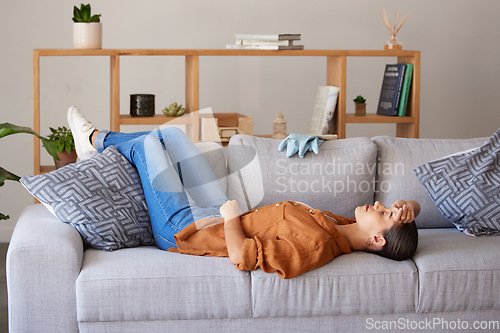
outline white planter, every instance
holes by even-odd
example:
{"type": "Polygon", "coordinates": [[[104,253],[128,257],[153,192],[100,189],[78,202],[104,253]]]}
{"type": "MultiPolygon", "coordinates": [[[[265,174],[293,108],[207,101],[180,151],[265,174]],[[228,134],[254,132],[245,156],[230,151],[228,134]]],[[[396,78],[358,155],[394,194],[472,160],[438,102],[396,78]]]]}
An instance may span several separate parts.
{"type": "Polygon", "coordinates": [[[102,49],[102,22],[84,23],[78,23],[74,22],[73,25],[73,45],[75,49],[102,49]]]}

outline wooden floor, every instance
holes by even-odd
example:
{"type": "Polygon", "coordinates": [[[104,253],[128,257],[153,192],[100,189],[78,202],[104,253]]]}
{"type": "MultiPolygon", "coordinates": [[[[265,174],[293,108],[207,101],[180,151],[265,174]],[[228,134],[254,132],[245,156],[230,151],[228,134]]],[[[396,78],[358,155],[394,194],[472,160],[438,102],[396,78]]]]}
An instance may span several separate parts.
{"type": "Polygon", "coordinates": [[[6,265],[5,267],[6,260],[6,256],[8,245],[7,243],[0,243],[0,262],[1,260],[0,267],[0,332],[8,332],[8,324],[7,301],[7,297],[6,276],[6,265]]]}

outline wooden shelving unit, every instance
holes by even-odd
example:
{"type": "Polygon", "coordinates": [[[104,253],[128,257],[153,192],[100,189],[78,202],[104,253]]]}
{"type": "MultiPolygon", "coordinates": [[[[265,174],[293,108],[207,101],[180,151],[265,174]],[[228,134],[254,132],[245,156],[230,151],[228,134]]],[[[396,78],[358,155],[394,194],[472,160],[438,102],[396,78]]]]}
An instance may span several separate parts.
{"type": "MultiPolygon", "coordinates": [[[[318,85],[334,85],[340,88],[335,116],[333,123],[333,132],[341,138],[346,138],[346,123],[391,123],[396,124],[396,135],[402,137],[410,137],[417,138],[419,134],[420,84],[420,51],[348,50],[285,50],[275,51],[261,50],[199,49],[112,49],[90,50],[68,49],[35,49],[33,53],[33,84],[34,96],[33,127],[35,131],[40,132],[40,57],[81,56],[99,56],[110,57],[110,130],[119,131],[121,125],[160,125],[170,121],[181,121],[177,118],[171,118],[161,115],[156,115],[152,117],[133,117],[120,113],[120,58],[127,56],[185,56],[185,105],[187,113],[192,113],[193,117],[183,117],[182,122],[191,127],[192,133],[198,133],[199,122],[194,112],[199,109],[199,76],[200,58],[219,56],[252,56],[267,57],[271,56],[300,57],[320,57],[326,59],[326,82],[318,82],[318,85]],[[364,117],[356,117],[352,114],[346,114],[346,96],[347,62],[350,57],[394,57],[398,63],[413,63],[414,69],[411,91],[409,99],[406,117],[394,117],[368,114],[364,117]]],[[[40,166],[40,141],[35,137],[34,142],[34,170],[35,174],[48,171],[50,167],[40,166]]],[[[196,141],[198,137],[191,137],[196,141]]]]}

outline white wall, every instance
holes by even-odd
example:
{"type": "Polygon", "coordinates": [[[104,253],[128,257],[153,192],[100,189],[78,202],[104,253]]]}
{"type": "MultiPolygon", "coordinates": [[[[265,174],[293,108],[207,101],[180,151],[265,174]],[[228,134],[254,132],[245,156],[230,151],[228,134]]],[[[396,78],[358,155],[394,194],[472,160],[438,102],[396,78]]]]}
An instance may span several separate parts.
{"type": "MultiPolygon", "coordinates": [[[[233,41],[233,33],[302,33],[302,42],[307,49],[382,49],[388,33],[377,11],[386,8],[391,19],[396,8],[400,9],[402,15],[411,11],[411,16],[398,35],[405,49],[421,50],[421,138],[463,138],[488,136],[499,127],[498,92],[500,85],[500,20],[496,17],[500,10],[500,2],[494,0],[398,1],[355,0],[351,1],[327,0],[255,0],[251,1],[211,0],[162,1],[158,0],[93,0],[92,5],[95,13],[101,13],[104,26],[104,48],[222,48],[233,41]]],[[[201,107],[212,106],[216,112],[239,112],[255,117],[255,133],[270,133],[275,114],[282,109],[288,122],[289,131],[306,132],[308,122],[306,113],[311,110],[317,85],[325,83],[324,60],[312,58],[302,59],[225,58],[201,60],[201,107]]],[[[0,13],[0,117],[0,121],[32,126],[32,49],[37,48],[72,48],[72,7],[81,3],[64,0],[21,1],[3,1],[0,13]]],[[[47,134],[48,126],[66,125],[65,113],[69,105],[77,104],[99,128],[109,127],[109,62],[107,58],[42,58],[42,134],[47,134]]],[[[156,94],[157,110],[173,101],[184,102],[183,58],[168,59],[148,58],[122,60],[122,113],[128,113],[128,94],[145,92],[156,94]]],[[[366,95],[371,112],[377,103],[385,58],[372,62],[360,59],[349,63],[347,99],[353,98],[359,93],[366,95]]],[[[2,139],[0,143],[1,166],[22,176],[33,172],[32,137],[19,135],[2,139]]],[[[9,240],[14,223],[23,208],[34,201],[18,183],[7,183],[0,191],[0,211],[12,215],[10,222],[0,222],[0,241],[9,240]]],[[[395,127],[391,125],[348,125],[348,136],[395,135],[395,127]]]]}

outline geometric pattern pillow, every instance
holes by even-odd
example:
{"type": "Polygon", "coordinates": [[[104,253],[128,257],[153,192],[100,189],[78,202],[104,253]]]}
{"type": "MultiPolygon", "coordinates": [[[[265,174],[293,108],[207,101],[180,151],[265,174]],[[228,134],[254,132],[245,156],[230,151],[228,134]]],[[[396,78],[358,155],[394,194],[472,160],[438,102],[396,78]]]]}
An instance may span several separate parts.
{"type": "Polygon", "coordinates": [[[85,242],[95,248],[110,251],[126,247],[155,244],[152,236],[150,220],[139,176],[135,168],[113,145],[101,153],[96,155],[89,159],[77,162],[48,173],[39,175],[22,177],[20,181],[27,190],[37,199],[47,207],[63,222],[68,223],[78,230],[85,242]]]}
{"type": "Polygon", "coordinates": [[[460,230],[469,235],[477,236],[482,235],[500,235],[500,128],[480,147],[448,156],[422,165],[414,169],[414,172],[442,214],[452,222],[460,230]]]}

